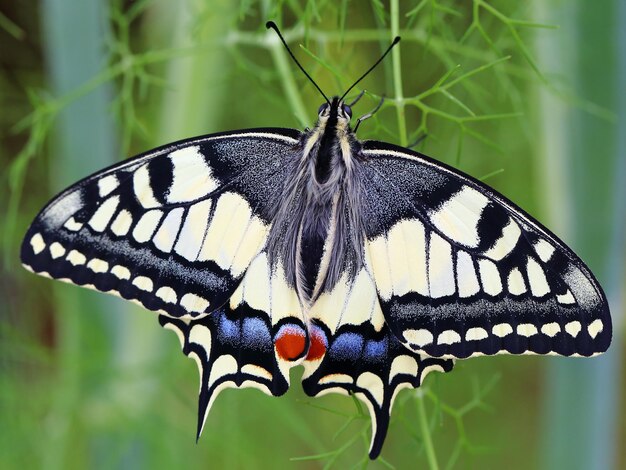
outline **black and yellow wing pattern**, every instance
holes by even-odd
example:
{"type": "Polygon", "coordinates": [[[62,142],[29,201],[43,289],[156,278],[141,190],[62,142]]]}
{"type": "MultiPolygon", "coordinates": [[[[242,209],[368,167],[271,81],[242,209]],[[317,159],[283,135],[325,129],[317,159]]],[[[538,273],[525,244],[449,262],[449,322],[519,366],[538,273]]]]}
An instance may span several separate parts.
{"type": "MultiPolygon", "coordinates": [[[[198,436],[217,394],[226,388],[254,387],[274,397],[284,394],[289,386],[289,368],[304,363],[303,390],[312,397],[332,392],[354,395],[366,404],[373,422],[370,457],[378,457],[386,434],[393,402],[401,388],[419,387],[429,371],[451,371],[454,359],[503,353],[593,356],[607,349],[611,339],[611,322],[605,296],[590,271],[561,241],[508,200],[473,179],[415,152],[379,142],[358,143],[356,186],[364,188],[356,211],[363,221],[362,263],[345,260],[350,266],[335,283],[323,288],[311,304],[303,300],[284,268],[288,260],[277,258],[268,251],[268,236],[290,179],[307,170],[293,170],[311,148],[311,135],[288,129],[253,129],[201,137],[165,146],[104,170],[73,185],[50,202],[35,219],[24,239],[21,252],[23,265],[39,274],[118,295],[158,313],[160,325],[177,333],[184,353],[196,361],[200,372],[198,436]]],[[[303,222],[283,217],[282,224],[303,222]]]]}
{"type": "Polygon", "coordinates": [[[386,323],[396,337],[411,350],[433,357],[463,358],[503,353],[518,354],[546,354],[591,356],[605,351],[611,342],[612,328],[607,301],[602,290],[593,275],[580,259],[554,235],[518,207],[485,185],[421,154],[382,142],[366,142],[362,151],[367,158],[364,165],[368,190],[362,207],[367,219],[367,251],[386,323]]]}

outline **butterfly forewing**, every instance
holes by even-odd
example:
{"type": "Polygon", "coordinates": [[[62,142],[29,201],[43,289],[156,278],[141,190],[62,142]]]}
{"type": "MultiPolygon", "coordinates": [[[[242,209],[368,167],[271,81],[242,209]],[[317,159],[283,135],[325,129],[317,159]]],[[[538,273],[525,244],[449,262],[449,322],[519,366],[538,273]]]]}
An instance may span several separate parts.
{"type": "Polygon", "coordinates": [[[281,196],[287,161],[293,160],[300,134],[295,130],[260,129],[202,137],[165,146],[90,176],[68,189],[49,203],[36,218],[26,234],[21,253],[22,263],[35,272],[136,300],[150,310],[158,310],[175,317],[200,315],[214,310],[228,300],[252,260],[264,245],[270,225],[271,211],[281,196]]]}
{"type": "Polygon", "coordinates": [[[398,339],[412,350],[436,357],[468,357],[473,355],[507,353],[521,354],[528,353],[589,356],[607,349],[611,336],[611,323],[605,296],[593,276],[580,259],[557,238],[521,210],[486,186],[424,156],[387,144],[368,141],[364,148],[367,192],[364,199],[367,238],[366,257],[374,275],[382,309],[387,323],[398,339]]]}

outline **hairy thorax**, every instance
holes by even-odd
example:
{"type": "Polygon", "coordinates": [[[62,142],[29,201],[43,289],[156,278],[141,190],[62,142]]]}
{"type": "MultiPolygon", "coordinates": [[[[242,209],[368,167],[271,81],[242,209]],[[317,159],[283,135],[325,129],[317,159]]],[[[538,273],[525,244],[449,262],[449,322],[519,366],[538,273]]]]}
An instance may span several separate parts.
{"type": "Polygon", "coordinates": [[[270,258],[275,266],[280,259],[289,285],[295,287],[303,304],[310,305],[325,291],[332,289],[343,276],[353,277],[361,264],[363,257],[363,228],[358,208],[362,184],[359,172],[360,147],[345,124],[336,120],[320,120],[316,127],[303,135],[299,161],[293,163],[285,189],[285,196],[277,207],[268,242],[270,258]]]}

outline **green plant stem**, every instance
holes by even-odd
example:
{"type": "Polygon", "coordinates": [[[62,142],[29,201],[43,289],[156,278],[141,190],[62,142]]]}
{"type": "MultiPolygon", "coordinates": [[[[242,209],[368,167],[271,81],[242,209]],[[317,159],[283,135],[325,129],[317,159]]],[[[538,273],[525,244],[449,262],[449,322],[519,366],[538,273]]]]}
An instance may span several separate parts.
{"type": "MultiPolygon", "coordinates": [[[[394,87],[394,92],[396,104],[396,111],[398,124],[399,142],[401,146],[408,146],[408,141],[406,125],[405,106],[402,83],[400,50],[399,45],[392,50],[392,60],[394,87]]],[[[394,38],[399,35],[399,0],[391,0],[390,4],[391,14],[391,36],[394,38]]]]}
{"type": "Polygon", "coordinates": [[[439,466],[430,433],[424,402],[424,393],[417,393],[417,409],[420,429],[422,436],[429,468],[433,470],[438,470],[439,466]]]}

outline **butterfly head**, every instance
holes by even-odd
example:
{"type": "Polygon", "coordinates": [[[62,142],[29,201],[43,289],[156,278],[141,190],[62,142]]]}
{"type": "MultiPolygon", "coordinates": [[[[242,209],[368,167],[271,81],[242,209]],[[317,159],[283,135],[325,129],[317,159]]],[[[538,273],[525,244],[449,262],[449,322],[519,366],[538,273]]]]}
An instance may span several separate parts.
{"type": "Polygon", "coordinates": [[[351,107],[338,97],[335,95],[330,103],[323,103],[318,110],[318,118],[322,121],[335,120],[342,124],[348,124],[352,116],[352,112],[351,107]]]}

